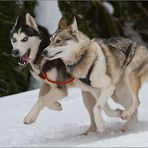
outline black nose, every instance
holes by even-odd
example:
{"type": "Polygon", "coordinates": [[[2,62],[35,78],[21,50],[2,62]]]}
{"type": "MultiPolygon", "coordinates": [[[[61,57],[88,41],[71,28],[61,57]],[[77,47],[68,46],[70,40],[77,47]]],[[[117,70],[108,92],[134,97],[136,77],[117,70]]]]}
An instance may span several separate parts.
{"type": "Polygon", "coordinates": [[[46,56],[48,52],[46,49],[42,51],[42,55],[46,56]]]}
{"type": "Polygon", "coordinates": [[[18,49],[14,49],[12,52],[12,54],[14,57],[18,57],[19,55],[19,50],[18,49]]]}

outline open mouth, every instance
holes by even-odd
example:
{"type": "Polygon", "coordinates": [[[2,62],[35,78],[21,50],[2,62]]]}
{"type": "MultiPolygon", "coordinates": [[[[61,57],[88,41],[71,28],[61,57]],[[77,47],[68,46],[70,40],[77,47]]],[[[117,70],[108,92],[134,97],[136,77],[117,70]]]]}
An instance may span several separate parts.
{"type": "Polygon", "coordinates": [[[30,59],[29,57],[30,53],[30,48],[24,55],[19,58],[19,63],[18,61],[19,65],[27,65],[27,64],[30,59]]]}
{"type": "Polygon", "coordinates": [[[61,51],[58,52],[52,56],[49,56],[50,59],[55,57],[57,55],[63,52],[61,51]]]}

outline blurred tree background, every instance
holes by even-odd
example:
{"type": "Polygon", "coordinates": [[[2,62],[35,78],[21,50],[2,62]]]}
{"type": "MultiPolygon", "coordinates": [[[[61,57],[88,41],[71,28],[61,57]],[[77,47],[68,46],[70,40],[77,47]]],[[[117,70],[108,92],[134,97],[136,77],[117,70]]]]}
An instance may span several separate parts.
{"type": "Polygon", "coordinates": [[[148,2],[144,1],[94,1],[96,0],[88,1],[70,1],[66,0],[68,1],[59,1],[59,6],[61,11],[64,16],[70,20],[75,16],[76,16],[78,22],[78,26],[81,31],[85,33],[90,37],[92,38],[96,37],[107,38],[117,36],[123,36],[128,37],[147,46],[148,36],[148,2]]]}
{"type": "Polygon", "coordinates": [[[10,42],[9,35],[10,31],[12,28],[18,15],[23,14],[27,12],[33,12],[36,2],[34,1],[24,1],[17,0],[13,1],[0,1],[0,96],[3,96],[12,94],[20,92],[27,90],[27,89],[29,82],[29,73],[27,69],[23,71],[24,72],[19,71],[18,67],[17,60],[11,56],[11,52],[12,48],[10,42]]]}
{"type": "MultiPolygon", "coordinates": [[[[148,2],[144,1],[94,1],[96,0],[88,1],[72,1],[66,0],[68,1],[58,1],[59,7],[61,12],[69,21],[72,20],[73,16],[76,16],[78,22],[78,26],[81,31],[85,33],[91,38],[97,37],[106,38],[117,36],[124,36],[130,38],[147,46],[148,36],[148,2]]],[[[12,94],[20,92],[27,90],[29,83],[29,73],[27,69],[22,72],[18,70],[17,60],[11,56],[11,48],[9,37],[9,33],[12,27],[17,16],[23,13],[28,12],[33,13],[36,1],[30,1],[17,0],[13,1],[1,1],[0,4],[0,96],[12,94]]]]}

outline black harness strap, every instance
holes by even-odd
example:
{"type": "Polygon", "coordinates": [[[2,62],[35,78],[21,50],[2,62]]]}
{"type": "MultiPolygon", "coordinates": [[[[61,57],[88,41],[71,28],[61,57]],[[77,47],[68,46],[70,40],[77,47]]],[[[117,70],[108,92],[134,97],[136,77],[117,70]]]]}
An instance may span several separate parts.
{"type": "Polygon", "coordinates": [[[122,66],[123,70],[127,65],[128,67],[128,65],[131,61],[135,53],[135,50],[137,49],[133,48],[132,47],[133,43],[131,43],[127,48],[125,53],[125,51],[123,52],[125,55],[125,59],[122,66]]]}
{"type": "MultiPolygon", "coordinates": [[[[86,77],[87,78],[79,78],[79,80],[88,85],[91,85],[90,76],[94,66],[96,60],[95,60],[89,69],[87,74],[86,77]]],[[[81,56],[81,58],[77,61],[78,62],[72,65],[67,65],[67,67],[70,73],[72,73],[75,67],[79,65],[82,61],[84,58],[86,54],[86,52],[84,52],[81,56]]]]}
{"type": "Polygon", "coordinates": [[[93,69],[94,65],[95,62],[94,61],[90,68],[87,74],[86,78],[79,78],[79,80],[88,85],[91,85],[90,76],[93,69]]]}

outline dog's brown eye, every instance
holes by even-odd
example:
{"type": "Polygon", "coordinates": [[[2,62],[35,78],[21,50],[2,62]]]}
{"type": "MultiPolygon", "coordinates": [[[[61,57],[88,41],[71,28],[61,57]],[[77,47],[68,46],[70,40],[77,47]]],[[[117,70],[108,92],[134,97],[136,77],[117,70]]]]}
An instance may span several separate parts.
{"type": "Polygon", "coordinates": [[[16,38],[12,38],[12,42],[15,43],[17,41],[16,38]]]}
{"type": "Polygon", "coordinates": [[[22,41],[25,42],[27,41],[29,37],[27,36],[23,38],[22,41]]]}
{"type": "Polygon", "coordinates": [[[62,42],[62,40],[61,39],[57,39],[56,42],[58,44],[62,42]]]}

